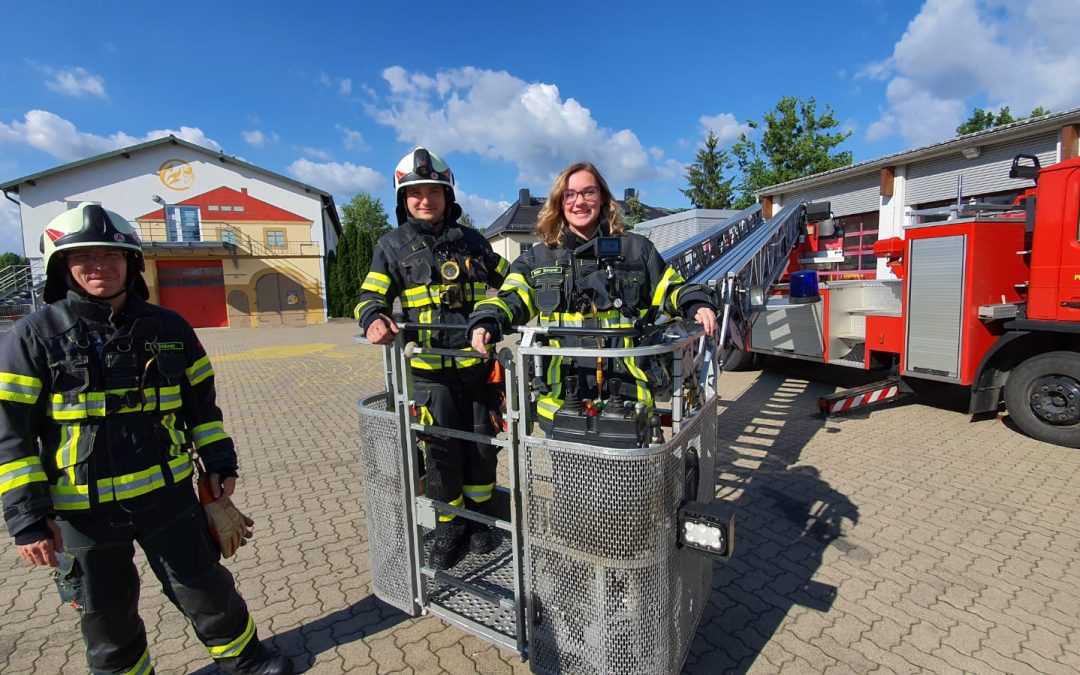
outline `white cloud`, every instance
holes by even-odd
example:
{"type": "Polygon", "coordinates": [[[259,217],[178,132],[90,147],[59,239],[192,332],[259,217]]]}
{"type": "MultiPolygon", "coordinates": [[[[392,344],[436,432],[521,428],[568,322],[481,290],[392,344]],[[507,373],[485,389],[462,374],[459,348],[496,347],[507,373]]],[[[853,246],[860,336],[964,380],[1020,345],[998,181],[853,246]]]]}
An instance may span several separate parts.
{"type": "Polygon", "coordinates": [[[996,109],[1008,105],[1015,116],[1025,116],[1038,105],[1056,112],[1080,104],[1080,43],[1074,38],[1080,23],[1080,4],[1072,0],[1033,0],[1023,3],[1010,3],[997,0],[927,0],[887,59],[865,66],[859,76],[887,81],[886,95],[889,105],[866,131],[870,140],[883,139],[888,132],[899,133],[910,145],[921,145],[954,137],[956,127],[977,107],[996,109]]]}
{"type": "Polygon", "coordinates": [[[526,82],[507,73],[469,67],[439,72],[433,76],[394,66],[382,71],[390,92],[387,103],[366,106],[375,120],[394,129],[398,139],[408,144],[428,146],[444,156],[457,152],[474,153],[484,158],[508,162],[518,169],[517,181],[524,185],[548,184],[556,173],[573,161],[586,160],[594,162],[613,184],[628,184],[669,177],[671,169],[666,162],[657,162],[631,130],[613,130],[600,126],[587,108],[574,99],[563,99],[556,85],[526,82]]]}
{"type": "Polygon", "coordinates": [[[242,136],[245,142],[254,147],[263,147],[267,141],[267,137],[259,130],[251,130],[249,131],[242,131],[242,136]]]}
{"type": "Polygon", "coordinates": [[[351,78],[345,78],[333,77],[325,73],[320,73],[316,81],[318,84],[336,89],[339,95],[346,96],[352,93],[352,83],[351,78]]]}
{"type": "Polygon", "coordinates": [[[370,168],[346,162],[342,163],[332,162],[318,163],[302,158],[296,160],[286,168],[288,172],[303,182],[338,195],[350,196],[358,192],[376,193],[386,187],[386,180],[380,173],[370,168]]]}
{"type": "Polygon", "coordinates": [[[13,252],[24,255],[19,207],[5,199],[0,206],[0,252],[13,252]]]}
{"type": "Polygon", "coordinates": [[[222,146],[210,139],[198,128],[182,127],[178,130],[167,129],[151,131],[140,137],[118,132],[106,137],[78,131],[73,123],[51,112],[40,110],[31,110],[24,115],[24,121],[0,122],[0,143],[24,144],[64,161],[73,161],[170,135],[219,152],[222,146]]]}
{"type": "Polygon", "coordinates": [[[90,73],[82,67],[78,67],[62,69],[54,69],[45,67],[45,72],[51,77],[45,83],[48,88],[59,93],[77,97],[88,95],[104,98],[108,97],[105,90],[104,80],[101,76],[90,73]]]}
{"type": "Polygon", "coordinates": [[[335,127],[342,134],[344,147],[348,150],[357,151],[362,151],[368,149],[367,145],[362,134],[358,131],[351,129],[339,124],[335,127]]]}
{"type": "Polygon", "coordinates": [[[710,129],[715,135],[721,147],[739,138],[741,134],[750,132],[752,128],[749,124],[739,123],[732,113],[721,113],[714,116],[700,116],[699,121],[706,134],[710,129]]]}
{"type": "Polygon", "coordinates": [[[301,153],[311,158],[324,161],[328,161],[331,159],[331,155],[327,152],[323,150],[309,146],[299,146],[298,149],[301,153]]]}
{"type": "Polygon", "coordinates": [[[503,201],[497,201],[478,196],[465,193],[455,190],[455,197],[464,212],[472,218],[477,228],[484,229],[493,223],[495,219],[509,208],[511,202],[503,201]]]}

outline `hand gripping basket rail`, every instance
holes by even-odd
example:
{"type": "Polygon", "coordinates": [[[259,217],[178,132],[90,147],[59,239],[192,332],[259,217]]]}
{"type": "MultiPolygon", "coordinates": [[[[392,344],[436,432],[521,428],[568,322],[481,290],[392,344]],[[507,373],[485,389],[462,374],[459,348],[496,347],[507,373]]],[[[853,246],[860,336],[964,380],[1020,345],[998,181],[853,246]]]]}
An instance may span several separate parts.
{"type": "Polygon", "coordinates": [[[418,424],[409,415],[413,382],[408,358],[419,353],[475,357],[473,352],[421,348],[399,341],[386,351],[388,389],[358,402],[373,592],[378,598],[410,615],[432,613],[516,653],[538,673],[674,673],[680,671],[710,592],[713,560],[730,557],[734,543],[734,518],[714,503],[716,431],[715,359],[699,328],[670,323],[651,346],[620,349],[557,348],[539,344],[547,338],[563,335],[625,336],[627,329],[519,328],[522,340],[515,351],[503,348],[498,357],[505,371],[507,433],[500,439],[418,424]],[[660,360],[671,375],[670,396],[649,415],[661,422],[640,447],[606,447],[601,443],[580,443],[533,433],[532,377],[546,357],[660,360]],[[497,491],[500,514],[494,518],[435,502],[423,495],[416,432],[488,442],[506,450],[500,461],[509,470],[497,491]],[[434,507],[497,526],[501,534],[499,548],[485,556],[470,555],[451,570],[439,571],[426,567],[426,551],[435,522],[434,507]]]}

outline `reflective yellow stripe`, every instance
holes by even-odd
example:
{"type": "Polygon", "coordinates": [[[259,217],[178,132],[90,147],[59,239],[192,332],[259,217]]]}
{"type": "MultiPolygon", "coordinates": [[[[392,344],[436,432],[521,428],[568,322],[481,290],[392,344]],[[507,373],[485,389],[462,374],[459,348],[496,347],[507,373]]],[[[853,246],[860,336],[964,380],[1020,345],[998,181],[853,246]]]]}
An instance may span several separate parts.
{"type": "Polygon", "coordinates": [[[5,372],[0,372],[0,401],[31,404],[36,403],[41,391],[41,380],[37,378],[5,372]]]}
{"type": "Polygon", "coordinates": [[[402,306],[409,308],[417,308],[437,304],[441,288],[439,284],[433,284],[429,286],[419,286],[405,289],[401,297],[402,306]]]}
{"type": "Polygon", "coordinates": [[[145,675],[151,672],[152,668],[148,648],[142,654],[137,662],[131,669],[124,671],[124,675],[145,675]]]}
{"type": "Polygon", "coordinates": [[[418,422],[424,425],[431,426],[435,424],[434,418],[427,406],[420,406],[418,409],[418,422]]]}
{"type": "Polygon", "coordinates": [[[463,485],[462,489],[465,497],[475,502],[482,503],[487,501],[491,498],[494,487],[494,483],[479,485],[463,485]]]}
{"type": "Polygon", "coordinates": [[[34,455],[16,460],[0,465],[0,497],[10,490],[35,482],[47,482],[47,477],[43,470],[39,458],[34,455]]]}
{"type": "Polygon", "coordinates": [[[215,659],[230,658],[238,656],[243,650],[248,645],[255,633],[255,625],[253,620],[249,613],[248,621],[244,630],[237,638],[224,645],[214,646],[206,645],[211,656],[215,659]]]}
{"type": "Polygon", "coordinates": [[[196,426],[191,429],[191,435],[192,441],[196,450],[200,449],[214,442],[222,440],[226,440],[230,437],[225,433],[222,421],[215,421],[196,426]]]}
{"type": "MultiPolygon", "coordinates": [[[[449,513],[444,513],[440,512],[437,519],[441,522],[448,522],[452,520],[456,517],[455,514],[449,513]]],[[[447,502],[449,505],[457,507],[463,507],[464,503],[464,497],[460,495],[452,501],[447,502]]]]}
{"type": "Polygon", "coordinates": [[[507,304],[501,299],[497,297],[493,297],[477,302],[473,309],[475,311],[487,306],[495,307],[502,311],[506,316],[508,321],[513,321],[513,313],[507,304]]]}
{"type": "MultiPolygon", "coordinates": [[[[96,484],[98,500],[102,503],[128,499],[144,495],[164,486],[166,482],[160,465],[149,469],[116,477],[99,479],[96,484]]],[[[88,509],[90,505],[89,485],[53,485],[49,488],[55,510],[79,510],[88,509]]],[[[193,467],[190,456],[186,454],[170,461],[168,465],[174,483],[192,475],[193,467]]]]}
{"type": "Polygon", "coordinates": [[[377,305],[385,310],[385,302],[378,300],[369,300],[358,303],[354,309],[354,318],[359,321],[361,316],[369,305],[377,305]]]}
{"type": "Polygon", "coordinates": [[[537,401],[537,411],[538,415],[547,419],[553,420],[556,412],[561,408],[563,401],[551,395],[541,395],[537,401]]]}
{"type": "Polygon", "coordinates": [[[199,359],[190,367],[185,370],[189,383],[194,387],[209,377],[213,376],[214,372],[210,362],[209,357],[205,355],[199,359]]]}
{"type": "Polygon", "coordinates": [[[163,416],[161,422],[163,427],[169,435],[171,445],[169,451],[171,456],[177,456],[186,444],[187,440],[185,433],[182,429],[177,428],[177,416],[171,413],[163,416]]]}
{"type": "Polygon", "coordinates": [[[524,276],[518,273],[515,273],[508,276],[504,281],[499,292],[511,291],[515,292],[527,309],[530,317],[536,315],[535,296],[535,290],[528,283],[524,276]]]}
{"type": "Polygon", "coordinates": [[[507,271],[509,268],[509,262],[504,258],[500,256],[498,262],[496,266],[496,272],[497,274],[505,276],[507,271]]]}
{"type": "Polygon", "coordinates": [[[668,288],[673,285],[678,286],[684,283],[683,279],[673,268],[668,267],[665,272],[654,293],[651,301],[651,305],[658,308],[663,308],[663,302],[668,288]]]}
{"type": "Polygon", "coordinates": [[[82,425],[77,422],[70,424],[61,425],[61,434],[60,443],[55,455],[57,469],[65,470],[68,484],[73,484],[77,481],[75,465],[77,458],[78,443],[80,438],[82,425]]]}
{"type": "Polygon", "coordinates": [[[361,286],[361,290],[376,292],[385,295],[389,292],[391,280],[389,276],[370,270],[361,286]]]}
{"type": "MultiPolygon", "coordinates": [[[[79,392],[75,403],[65,402],[65,395],[54,393],[51,397],[51,406],[47,412],[50,417],[57,421],[70,421],[84,419],[91,417],[106,417],[107,395],[123,396],[129,392],[139,392],[137,388],[108,389],[104,392],[79,392]]],[[[145,404],[141,403],[131,406],[123,406],[109,414],[122,414],[160,410],[180,409],[183,405],[180,385],[174,385],[151,389],[143,389],[141,397],[145,399],[145,404]]],[[[201,380],[212,374],[212,369],[208,374],[201,376],[201,380]]]]}

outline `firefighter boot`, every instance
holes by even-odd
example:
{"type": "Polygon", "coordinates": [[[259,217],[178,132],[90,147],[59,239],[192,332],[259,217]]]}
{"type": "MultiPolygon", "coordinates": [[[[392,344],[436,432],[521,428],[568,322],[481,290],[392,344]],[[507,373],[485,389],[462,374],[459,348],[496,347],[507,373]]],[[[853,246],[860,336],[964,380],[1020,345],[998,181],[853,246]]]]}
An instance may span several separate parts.
{"type": "Polygon", "coordinates": [[[456,517],[449,521],[439,521],[436,526],[434,540],[431,546],[428,557],[428,565],[435,570],[445,570],[455,566],[467,553],[468,540],[467,542],[468,524],[461,518],[456,517]]]}
{"type": "Polygon", "coordinates": [[[220,669],[229,674],[244,675],[291,675],[295,672],[293,663],[288,657],[271,651],[255,638],[237,657],[218,659],[216,663],[220,669]]]}
{"type": "MultiPolygon", "coordinates": [[[[469,521],[468,525],[469,539],[469,553],[480,555],[489,553],[497,547],[498,543],[495,537],[491,526],[477,521],[469,521]]],[[[489,511],[486,507],[490,500],[483,502],[476,502],[466,497],[466,505],[469,510],[487,515],[489,511]]]]}

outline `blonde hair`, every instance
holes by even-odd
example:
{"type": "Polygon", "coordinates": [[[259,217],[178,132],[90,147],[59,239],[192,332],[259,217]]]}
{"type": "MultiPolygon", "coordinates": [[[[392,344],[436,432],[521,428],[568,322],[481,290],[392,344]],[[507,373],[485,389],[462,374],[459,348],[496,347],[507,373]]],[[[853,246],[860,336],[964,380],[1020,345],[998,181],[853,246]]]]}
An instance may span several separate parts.
{"type": "Polygon", "coordinates": [[[565,230],[568,226],[564,218],[563,205],[563,196],[570,176],[580,171],[587,171],[593,175],[601,192],[601,200],[600,221],[607,221],[610,236],[621,236],[624,232],[624,225],[621,219],[618,205],[604,177],[591,162],[578,162],[567,167],[558,175],[538,216],[537,225],[533,232],[548,248],[555,248],[563,243],[565,236],[565,230]]]}

